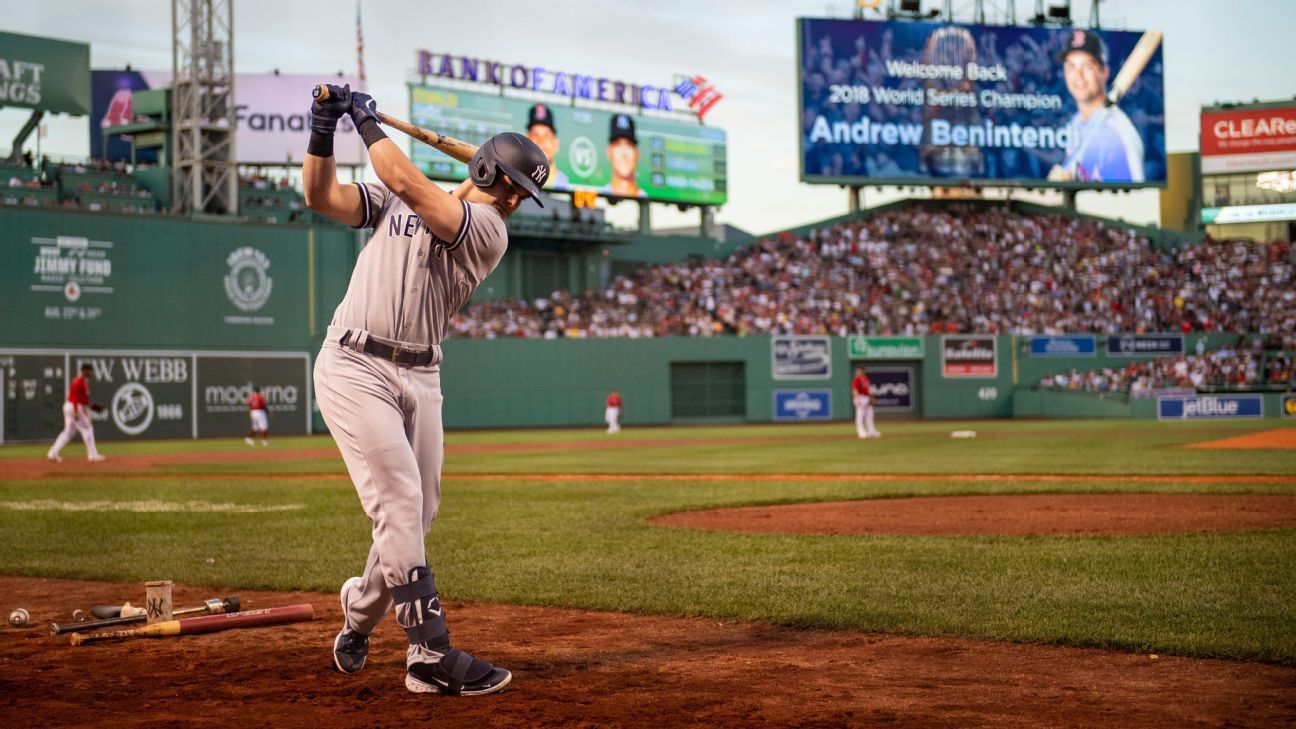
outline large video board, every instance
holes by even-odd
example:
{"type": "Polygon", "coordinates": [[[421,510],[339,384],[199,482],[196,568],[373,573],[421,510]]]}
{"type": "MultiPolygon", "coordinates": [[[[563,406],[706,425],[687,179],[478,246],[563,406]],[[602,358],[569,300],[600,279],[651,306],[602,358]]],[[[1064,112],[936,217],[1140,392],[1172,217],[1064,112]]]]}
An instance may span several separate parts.
{"type": "Polygon", "coordinates": [[[1114,105],[1107,101],[1123,67],[1133,72],[1142,54],[1132,53],[1144,33],[1068,28],[977,26],[936,22],[803,19],[798,20],[799,137],[802,180],[814,183],[865,184],[988,184],[1082,188],[1164,186],[1166,170],[1162,54],[1159,44],[1114,105]]]}
{"type": "MultiPolygon", "coordinates": [[[[727,201],[726,138],[722,129],[661,119],[500,95],[410,84],[410,119],[412,123],[477,145],[496,132],[513,131],[527,134],[545,151],[553,167],[546,189],[557,191],[590,190],[609,197],[704,205],[721,205],[727,201]]],[[[457,182],[468,176],[467,166],[420,142],[411,140],[411,159],[431,178],[457,182]]]]}

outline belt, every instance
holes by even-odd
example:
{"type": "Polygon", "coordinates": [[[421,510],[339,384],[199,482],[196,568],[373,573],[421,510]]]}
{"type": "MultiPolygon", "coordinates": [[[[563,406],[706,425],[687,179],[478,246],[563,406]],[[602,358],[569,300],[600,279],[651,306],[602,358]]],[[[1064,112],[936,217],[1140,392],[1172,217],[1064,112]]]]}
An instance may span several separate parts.
{"type": "MultiPolygon", "coordinates": [[[[364,353],[390,361],[398,366],[407,367],[422,367],[434,364],[436,359],[436,352],[424,350],[411,350],[385,344],[370,337],[366,339],[362,349],[364,353]]],[[[353,332],[348,331],[339,341],[340,345],[346,347],[353,332]]]]}

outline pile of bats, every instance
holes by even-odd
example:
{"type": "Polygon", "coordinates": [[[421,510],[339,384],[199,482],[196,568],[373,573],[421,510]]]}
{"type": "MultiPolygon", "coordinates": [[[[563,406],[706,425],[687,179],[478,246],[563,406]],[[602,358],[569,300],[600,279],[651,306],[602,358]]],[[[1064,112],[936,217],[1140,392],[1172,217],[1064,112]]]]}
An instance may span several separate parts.
{"type": "Polygon", "coordinates": [[[239,596],[208,599],[198,606],[171,611],[174,619],[148,623],[147,610],[131,607],[129,602],[120,606],[100,605],[92,607],[91,612],[95,619],[84,619],[84,611],[74,611],[74,618],[81,618],[69,623],[52,623],[49,628],[50,635],[70,634],[71,645],[77,646],[95,642],[138,637],[156,637],[201,634],[228,630],[312,620],[315,616],[311,604],[305,604],[241,611],[239,596]]]}

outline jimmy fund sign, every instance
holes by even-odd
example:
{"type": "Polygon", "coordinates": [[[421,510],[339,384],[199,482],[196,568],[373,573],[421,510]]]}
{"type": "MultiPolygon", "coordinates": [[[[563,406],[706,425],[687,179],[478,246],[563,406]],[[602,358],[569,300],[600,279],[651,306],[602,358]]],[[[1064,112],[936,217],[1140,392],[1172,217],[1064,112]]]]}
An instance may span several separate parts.
{"type": "Polygon", "coordinates": [[[830,338],[826,336],[774,336],[772,340],[772,377],[777,380],[829,379],[831,375],[831,345],[830,338]]]}

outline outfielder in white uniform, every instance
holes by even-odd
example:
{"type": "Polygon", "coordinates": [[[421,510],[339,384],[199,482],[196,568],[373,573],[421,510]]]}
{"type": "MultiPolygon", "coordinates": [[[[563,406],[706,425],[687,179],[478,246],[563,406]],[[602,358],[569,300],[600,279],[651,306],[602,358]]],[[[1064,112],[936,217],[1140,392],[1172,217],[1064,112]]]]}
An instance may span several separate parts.
{"type": "Polygon", "coordinates": [[[441,346],[452,317],[501,259],[507,246],[505,219],[528,197],[537,198],[548,176],[548,161],[541,150],[522,135],[504,132],[484,142],[469,165],[471,176],[450,194],[428,180],[381,130],[371,96],[330,86],[330,100],[312,105],[312,136],[303,172],[307,205],[322,214],[373,233],[358,259],[345,297],[336,310],[315,366],[314,379],[320,410],[341,451],[363,507],[372,522],[373,543],[362,575],[347,580],[340,591],[345,623],[334,643],[334,663],[341,672],[353,673],[364,667],[369,636],[392,607],[409,640],[405,685],[412,692],[463,695],[489,694],[507,686],[512,674],[451,645],[444,613],[424,551],[424,538],[438,510],[444,444],[440,382],[441,346]],[[368,149],[372,166],[383,184],[338,184],[331,140],[339,117],[349,113],[368,149]]]}
{"type": "Polygon", "coordinates": [[[83,364],[80,368],[80,375],[71,382],[67,398],[62,407],[64,427],[47,453],[47,458],[53,462],[61,462],[60,451],[78,432],[86,445],[88,460],[92,462],[102,461],[106,458],[97,452],[90,414],[91,408],[88,384],[94,373],[93,365],[83,364]]]}

